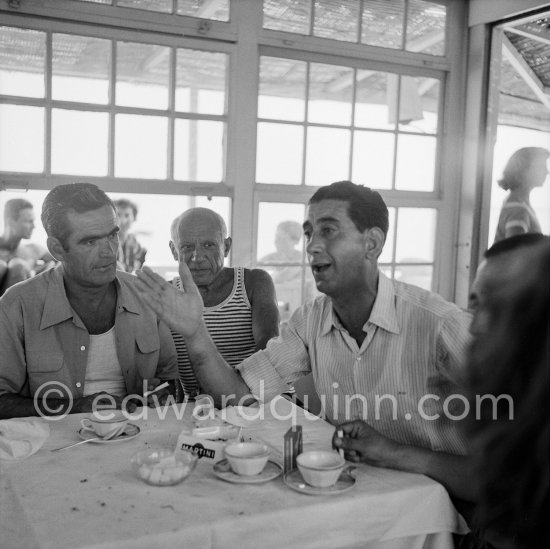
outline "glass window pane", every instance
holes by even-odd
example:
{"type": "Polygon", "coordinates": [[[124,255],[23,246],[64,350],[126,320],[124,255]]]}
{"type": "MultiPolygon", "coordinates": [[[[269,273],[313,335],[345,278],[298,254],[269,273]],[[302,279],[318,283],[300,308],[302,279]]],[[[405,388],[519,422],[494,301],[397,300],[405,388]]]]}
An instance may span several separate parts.
{"type": "Polygon", "coordinates": [[[395,113],[397,98],[397,94],[392,89],[388,89],[388,81],[397,77],[395,75],[386,73],[367,70],[358,70],[356,78],[356,89],[354,123],[356,126],[372,128],[393,130],[395,127],[395,116],[390,117],[390,113],[395,113]]]}
{"type": "Polygon", "coordinates": [[[172,12],[172,0],[117,0],[117,6],[122,7],[126,7],[139,9],[152,11],[165,12],[172,12]]]}
{"type": "Polygon", "coordinates": [[[359,11],[360,3],[356,0],[339,0],[337,3],[332,0],[315,0],[314,23],[313,35],[336,40],[358,42],[358,33],[359,11]]]}
{"type": "Polygon", "coordinates": [[[116,105],[161,109],[168,109],[168,89],[170,48],[161,46],[137,43],[118,42],[117,50],[116,105]]]}
{"type": "Polygon", "coordinates": [[[395,279],[399,281],[418,286],[427,290],[432,291],[433,267],[429,265],[421,265],[417,266],[405,265],[396,265],[395,270],[395,279]]]}
{"type": "Polygon", "coordinates": [[[177,119],[175,124],[174,171],[174,178],[182,180],[197,181],[220,182],[223,178],[224,122],[187,120],[177,119]]]}
{"type": "Polygon", "coordinates": [[[53,54],[52,59],[52,98],[58,100],[75,101],[104,104],[109,102],[109,82],[111,50],[109,40],[55,33],[52,39],[53,54]]]}
{"type": "Polygon", "coordinates": [[[401,76],[400,99],[400,103],[401,113],[399,130],[433,134],[437,133],[438,119],[439,91],[439,80],[432,78],[426,78],[401,76]]]}
{"type": "Polygon", "coordinates": [[[258,105],[258,117],[297,121],[304,121],[305,111],[306,69],[306,62],[268,57],[260,57],[260,79],[258,105]]]}
{"type": "Polygon", "coordinates": [[[161,117],[118,114],[115,121],[115,177],[128,177],[162,179],[166,178],[167,172],[167,119],[161,117]]]}
{"type": "Polygon", "coordinates": [[[258,183],[300,184],[302,180],[303,142],[303,127],[289,124],[258,123],[256,179],[258,183]]]}
{"type": "Polygon", "coordinates": [[[311,8],[311,0],[263,0],[263,27],[267,29],[277,30],[307,35],[310,34],[311,8]]]}
{"type": "Polygon", "coordinates": [[[396,261],[402,263],[420,263],[424,262],[429,263],[434,261],[434,254],[436,223],[436,210],[428,208],[399,208],[397,226],[396,261]]]}
{"type": "Polygon", "coordinates": [[[382,252],[378,260],[379,264],[382,263],[390,263],[394,261],[393,256],[394,241],[395,229],[395,208],[389,206],[388,210],[389,218],[389,226],[388,233],[386,237],[385,244],[382,252]]]}
{"type": "Polygon", "coordinates": [[[433,191],[434,187],[435,164],[436,152],[436,139],[432,137],[400,134],[398,137],[397,156],[396,179],[395,187],[399,190],[433,191]]]}
{"type": "Polygon", "coordinates": [[[361,42],[370,45],[397,49],[401,49],[403,40],[404,0],[363,0],[362,31],[361,42]]]}
{"type": "Polygon", "coordinates": [[[260,202],[258,213],[257,252],[257,260],[262,263],[272,264],[287,263],[291,264],[303,263],[304,259],[302,254],[303,240],[303,231],[302,227],[305,217],[305,208],[304,204],[260,202]]]}
{"type": "Polygon", "coordinates": [[[220,214],[226,222],[229,230],[230,220],[231,200],[227,197],[212,197],[211,201],[203,197],[179,195],[118,193],[108,193],[111,199],[116,200],[123,198],[128,199],[136,204],[138,211],[136,219],[130,230],[137,238],[140,244],[147,249],[146,264],[170,281],[178,274],[178,264],[174,259],[169,248],[169,242],[171,238],[170,228],[174,219],[186,210],[195,206],[203,206],[213,210],[220,214]]]}
{"type": "Polygon", "coordinates": [[[310,127],[307,134],[306,175],[306,184],[318,186],[325,185],[338,181],[349,179],[350,141],[350,131],[341,129],[310,127]]]}
{"type": "Polygon", "coordinates": [[[446,6],[430,0],[409,0],[407,23],[407,33],[405,50],[441,56],[445,54],[445,37],[446,15],[446,6]]]}
{"type": "Polygon", "coordinates": [[[26,30],[10,27],[0,26],[0,94],[30,97],[44,97],[45,91],[44,71],[45,63],[45,33],[31,30],[26,30]]]}
{"type": "Polygon", "coordinates": [[[392,185],[395,136],[391,133],[359,131],[354,131],[354,137],[353,156],[352,179],[356,184],[363,184],[375,189],[391,189],[392,185]]]}
{"type": "Polygon", "coordinates": [[[312,122],[343,125],[350,125],[352,108],[351,102],[354,78],[353,68],[325,64],[311,63],[309,79],[310,83],[308,107],[308,121],[312,122]]]}
{"type": "Polygon", "coordinates": [[[108,138],[109,118],[107,113],[86,112],[70,110],[52,109],[52,173],[78,175],[105,176],[108,172],[108,138]]]}
{"type": "Polygon", "coordinates": [[[182,15],[191,16],[201,18],[222,21],[229,21],[229,0],[204,0],[178,0],[177,5],[177,14],[182,15]]]}
{"type": "Polygon", "coordinates": [[[38,107],[0,104],[0,170],[7,171],[15,171],[36,173],[43,171],[44,163],[44,108],[38,107]]]}
{"type": "Polygon", "coordinates": [[[185,49],[178,49],[176,64],[176,97],[175,102],[176,110],[180,111],[207,114],[221,115],[225,112],[227,54],[185,49]]]}

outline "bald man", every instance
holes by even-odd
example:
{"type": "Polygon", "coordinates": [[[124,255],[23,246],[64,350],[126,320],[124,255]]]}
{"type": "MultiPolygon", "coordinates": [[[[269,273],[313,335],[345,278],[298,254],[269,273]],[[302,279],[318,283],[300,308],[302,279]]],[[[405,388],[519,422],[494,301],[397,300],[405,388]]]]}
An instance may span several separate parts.
{"type": "MultiPolygon", "coordinates": [[[[279,314],[273,281],[267,272],[260,269],[252,269],[224,267],[224,260],[228,255],[233,241],[227,235],[227,229],[223,218],[213,211],[206,208],[192,208],[177,217],[172,223],[170,247],[174,258],[180,266],[185,263],[190,271],[204,302],[204,319],[209,332],[218,350],[228,364],[234,367],[256,351],[264,348],[269,340],[278,335],[279,314]]],[[[180,334],[172,332],[177,349],[179,375],[187,398],[192,398],[202,391],[194,374],[183,338],[180,334]]],[[[177,277],[172,283],[182,291],[181,278],[177,277]]]]}

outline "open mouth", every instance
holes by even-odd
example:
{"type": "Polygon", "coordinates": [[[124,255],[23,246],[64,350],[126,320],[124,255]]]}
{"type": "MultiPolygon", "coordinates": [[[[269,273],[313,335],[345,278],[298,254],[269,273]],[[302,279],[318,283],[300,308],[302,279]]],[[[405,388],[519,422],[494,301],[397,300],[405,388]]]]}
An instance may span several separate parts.
{"type": "Polygon", "coordinates": [[[312,265],[312,271],[314,274],[318,274],[323,272],[327,270],[331,265],[328,263],[326,264],[318,264],[312,265]]]}

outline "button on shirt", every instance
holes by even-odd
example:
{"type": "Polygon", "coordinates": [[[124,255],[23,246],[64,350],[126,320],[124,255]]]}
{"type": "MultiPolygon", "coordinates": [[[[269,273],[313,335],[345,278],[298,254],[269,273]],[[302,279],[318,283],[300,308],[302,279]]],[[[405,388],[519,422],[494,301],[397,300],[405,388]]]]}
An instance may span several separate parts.
{"type": "Polygon", "coordinates": [[[266,403],[301,377],[311,372],[327,419],[334,423],[360,418],[365,420],[381,433],[399,442],[455,454],[466,454],[466,443],[454,419],[464,411],[463,395],[455,395],[469,337],[470,316],[438,295],[410,285],[391,281],[380,272],[377,296],[369,319],[363,327],[366,336],[360,348],[342,325],[333,309],[330,298],[321,296],[299,308],[282,328],[280,336],[270,341],[265,350],[255,353],[237,368],[253,394],[266,403]]]}
{"type": "MultiPolygon", "coordinates": [[[[73,397],[83,396],[90,337],[85,325],[71,307],[66,295],[63,280],[63,266],[59,266],[8,289],[0,301],[0,393],[14,393],[29,397],[34,395],[38,388],[47,383],[55,383],[64,391],[70,391],[73,397]]],[[[175,349],[169,329],[141,301],[135,288],[135,276],[117,271],[117,298],[115,324],[116,351],[128,394],[143,394],[143,380],[156,377],[162,380],[176,379],[178,375],[175,349]]]]}

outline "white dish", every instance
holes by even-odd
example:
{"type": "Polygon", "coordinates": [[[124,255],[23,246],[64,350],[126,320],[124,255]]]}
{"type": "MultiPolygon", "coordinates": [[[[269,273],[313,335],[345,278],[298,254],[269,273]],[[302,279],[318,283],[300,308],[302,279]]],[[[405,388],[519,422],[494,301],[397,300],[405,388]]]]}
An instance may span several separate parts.
{"type": "Polygon", "coordinates": [[[80,438],[84,440],[90,440],[92,443],[107,444],[125,441],[129,440],[136,437],[140,434],[140,428],[136,425],[129,423],[121,434],[116,437],[112,439],[104,439],[91,440],[92,439],[96,439],[97,435],[94,433],[83,429],[79,429],[77,433],[80,438]]]}
{"type": "Polygon", "coordinates": [[[308,495],[333,495],[340,494],[349,490],[355,485],[356,480],[350,473],[354,468],[349,468],[344,470],[337,481],[333,486],[323,488],[319,488],[308,485],[303,479],[301,474],[297,469],[285,474],[283,479],[285,484],[297,492],[308,495]]]}
{"type": "Polygon", "coordinates": [[[219,478],[227,482],[247,484],[258,484],[270,481],[278,477],[282,472],[282,467],[274,461],[269,460],[261,473],[253,476],[243,476],[235,474],[232,470],[227,459],[223,459],[215,464],[214,465],[213,470],[215,475],[219,478]]]}

